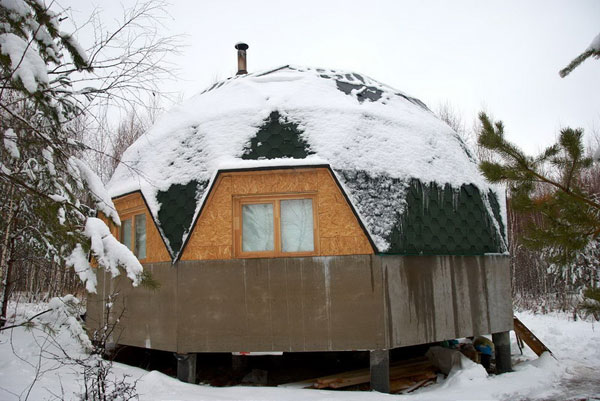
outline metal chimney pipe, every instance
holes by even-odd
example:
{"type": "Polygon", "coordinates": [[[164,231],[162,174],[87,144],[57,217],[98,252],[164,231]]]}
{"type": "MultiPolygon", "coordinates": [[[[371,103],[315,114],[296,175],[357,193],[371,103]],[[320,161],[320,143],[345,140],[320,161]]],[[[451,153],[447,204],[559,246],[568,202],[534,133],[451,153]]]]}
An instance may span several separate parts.
{"type": "Polygon", "coordinates": [[[235,45],[235,48],[239,51],[237,52],[238,64],[238,71],[236,75],[240,75],[247,74],[246,50],[250,47],[245,43],[240,42],[235,45]]]}

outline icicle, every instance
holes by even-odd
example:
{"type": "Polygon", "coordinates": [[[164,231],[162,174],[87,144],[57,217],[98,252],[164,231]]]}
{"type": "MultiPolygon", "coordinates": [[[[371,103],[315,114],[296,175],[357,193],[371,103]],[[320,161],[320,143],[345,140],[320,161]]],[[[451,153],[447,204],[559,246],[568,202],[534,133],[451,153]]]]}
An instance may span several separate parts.
{"type": "Polygon", "coordinates": [[[461,188],[452,188],[452,199],[453,211],[457,212],[456,211],[458,210],[459,200],[460,200],[461,188]]]}

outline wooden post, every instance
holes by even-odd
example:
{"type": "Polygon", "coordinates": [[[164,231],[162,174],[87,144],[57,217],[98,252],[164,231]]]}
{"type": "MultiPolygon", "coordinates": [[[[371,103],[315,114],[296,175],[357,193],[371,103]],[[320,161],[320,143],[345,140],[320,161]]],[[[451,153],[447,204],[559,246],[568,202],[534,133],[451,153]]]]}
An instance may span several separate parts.
{"type": "Polygon", "coordinates": [[[496,373],[499,374],[508,372],[512,371],[511,360],[510,337],[509,331],[503,331],[505,332],[493,333],[492,336],[492,340],[494,344],[495,352],[496,369],[496,373]]]}
{"type": "Polygon", "coordinates": [[[372,350],[370,353],[370,377],[371,389],[383,393],[390,393],[390,385],[389,362],[389,350],[372,350]]]}
{"type": "Polygon", "coordinates": [[[175,356],[177,360],[177,377],[180,381],[195,384],[196,380],[196,370],[197,354],[193,353],[187,354],[178,354],[178,352],[175,356]]]}

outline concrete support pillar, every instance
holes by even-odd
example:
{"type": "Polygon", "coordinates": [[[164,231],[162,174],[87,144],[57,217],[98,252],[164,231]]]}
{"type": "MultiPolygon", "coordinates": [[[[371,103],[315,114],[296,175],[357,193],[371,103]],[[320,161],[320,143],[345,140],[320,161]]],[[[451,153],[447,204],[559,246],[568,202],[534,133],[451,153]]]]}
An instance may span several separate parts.
{"type": "Polygon", "coordinates": [[[175,354],[177,361],[177,377],[180,381],[195,384],[196,380],[196,370],[197,354],[193,353],[188,354],[175,354]]]}
{"type": "Polygon", "coordinates": [[[492,340],[494,344],[495,352],[496,369],[496,373],[499,374],[508,372],[512,371],[511,358],[510,339],[510,335],[508,330],[504,332],[494,333],[492,335],[492,340]]]}
{"type": "Polygon", "coordinates": [[[374,350],[370,352],[370,377],[371,389],[383,393],[389,393],[390,391],[389,357],[389,350],[374,350]]]}

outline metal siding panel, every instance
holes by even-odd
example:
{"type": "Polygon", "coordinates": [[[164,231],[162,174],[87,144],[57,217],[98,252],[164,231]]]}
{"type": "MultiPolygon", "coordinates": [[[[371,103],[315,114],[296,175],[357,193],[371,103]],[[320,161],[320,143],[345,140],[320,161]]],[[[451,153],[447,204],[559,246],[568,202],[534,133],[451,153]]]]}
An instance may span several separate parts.
{"type": "Polygon", "coordinates": [[[285,280],[287,301],[286,310],[286,314],[288,319],[289,339],[289,348],[282,350],[289,351],[306,351],[305,318],[306,313],[303,299],[304,297],[302,274],[302,260],[294,258],[286,258],[284,266],[285,272],[285,280]]]}
{"type": "Polygon", "coordinates": [[[471,308],[472,334],[486,334],[490,333],[489,320],[489,314],[487,300],[487,284],[485,266],[480,263],[480,257],[471,258],[457,257],[456,258],[461,266],[465,266],[468,272],[468,288],[471,308]]]}
{"type": "Polygon", "coordinates": [[[104,302],[105,297],[104,293],[105,277],[106,274],[104,270],[97,270],[96,275],[97,278],[96,293],[87,293],[86,312],[86,317],[85,326],[89,337],[92,338],[95,330],[101,329],[104,325],[104,302]]]}
{"type": "Polygon", "coordinates": [[[451,339],[455,338],[454,331],[455,333],[455,313],[452,302],[448,301],[452,299],[451,272],[451,267],[446,257],[436,257],[436,267],[433,278],[433,295],[436,331],[436,338],[451,339]]]}
{"type": "Polygon", "coordinates": [[[325,283],[325,275],[321,258],[302,259],[300,266],[301,275],[303,315],[303,319],[305,350],[328,350],[327,330],[328,324],[328,318],[325,283]]]}
{"type": "MultiPolygon", "coordinates": [[[[151,273],[154,279],[160,283],[160,288],[153,290],[141,286],[135,288],[131,286],[131,281],[123,275],[118,276],[112,283],[112,291],[119,294],[115,302],[113,316],[118,317],[122,309],[123,314],[120,318],[119,326],[123,328],[122,332],[117,334],[117,342],[121,344],[170,351],[176,351],[177,325],[177,290],[176,273],[170,262],[143,265],[145,269],[151,273]]],[[[108,295],[111,286],[106,286],[108,295]]]]}
{"type": "MultiPolygon", "coordinates": [[[[250,259],[246,261],[244,268],[245,272],[246,312],[245,319],[247,323],[243,344],[246,344],[253,349],[267,351],[272,350],[272,328],[270,291],[269,274],[269,261],[265,259],[250,259]]],[[[252,350],[243,348],[239,351],[250,351],[252,350]]]]}
{"type": "Polygon", "coordinates": [[[290,348],[291,336],[292,332],[290,319],[295,318],[289,314],[289,296],[286,277],[287,271],[285,259],[267,259],[268,267],[269,293],[271,334],[270,349],[274,351],[288,351],[290,348]]]}
{"type": "Polygon", "coordinates": [[[404,270],[406,287],[403,290],[407,297],[409,320],[409,324],[404,326],[402,337],[403,341],[413,343],[419,339],[424,342],[432,342],[436,337],[436,321],[433,286],[435,266],[437,263],[437,257],[406,257],[404,261],[404,270]]]}
{"type": "MultiPolygon", "coordinates": [[[[512,314],[508,257],[498,256],[464,257],[436,256],[375,256],[329,256],[331,257],[178,262],[175,267],[167,263],[145,265],[162,285],[158,291],[131,287],[130,281],[124,276],[105,282],[99,274],[99,298],[116,290],[121,292],[120,302],[126,301],[125,312],[120,324],[126,328],[118,340],[122,344],[144,347],[148,338],[151,348],[182,352],[281,351],[289,352],[394,348],[481,333],[505,331],[512,328],[512,314]]],[[[90,327],[99,327],[102,317],[102,303],[91,298],[89,311],[90,327]]],[[[120,307],[117,301],[114,317],[120,307]]]]}
{"type": "Polygon", "coordinates": [[[180,269],[179,278],[179,284],[180,292],[178,313],[181,316],[178,335],[178,352],[187,352],[210,351],[216,352],[245,351],[242,347],[245,340],[245,335],[248,331],[247,325],[246,300],[244,281],[244,267],[227,261],[208,261],[203,263],[197,262],[180,262],[176,268],[180,269]]]}
{"type": "Polygon", "coordinates": [[[494,333],[511,330],[513,329],[513,312],[511,291],[510,268],[510,257],[501,255],[486,256],[484,259],[487,266],[486,273],[486,278],[488,285],[488,299],[490,322],[490,332],[494,333]]]}
{"type": "Polygon", "coordinates": [[[328,349],[335,350],[349,350],[379,348],[384,348],[385,342],[383,335],[383,308],[382,295],[380,281],[376,286],[375,279],[371,267],[371,258],[367,256],[355,256],[348,259],[326,258],[324,266],[328,299],[327,305],[329,317],[328,322],[328,349]]]}
{"type": "Polygon", "coordinates": [[[473,324],[471,314],[471,301],[468,284],[469,282],[469,271],[461,265],[460,260],[452,258],[447,258],[451,266],[452,299],[455,317],[455,335],[457,338],[465,335],[469,335],[473,333],[473,324]]]}
{"type": "Polygon", "coordinates": [[[452,256],[382,256],[384,279],[389,296],[387,303],[391,343],[391,347],[405,346],[462,337],[477,334],[488,334],[492,332],[508,330],[512,310],[509,281],[503,257],[473,256],[456,257],[452,256]]]}

